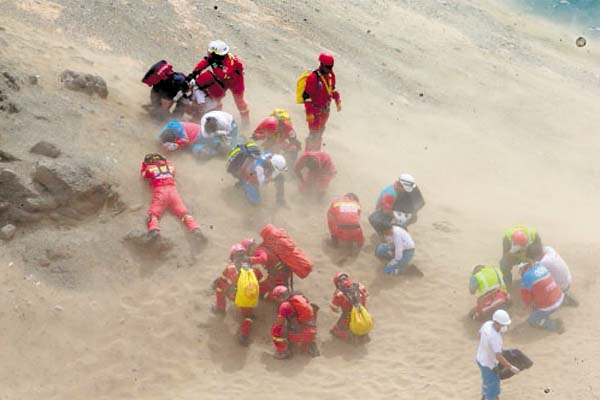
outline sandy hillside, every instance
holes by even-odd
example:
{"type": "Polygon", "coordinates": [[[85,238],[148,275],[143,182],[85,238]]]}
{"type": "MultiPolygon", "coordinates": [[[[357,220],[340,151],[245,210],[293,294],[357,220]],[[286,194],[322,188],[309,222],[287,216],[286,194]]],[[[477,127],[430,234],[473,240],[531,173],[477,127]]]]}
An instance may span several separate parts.
{"type": "MultiPolygon", "coordinates": [[[[0,22],[0,69],[21,78],[20,91],[0,87],[22,111],[12,114],[0,110],[0,147],[23,160],[0,165],[21,172],[42,157],[30,154],[28,149],[42,138],[58,144],[66,160],[83,160],[104,173],[129,209],[117,215],[107,211],[73,224],[59,220],[19,226],[14,240],[0,243],[0,346],[4,358],[0,370],[0,399],[276,399],[281,398],[478,399],[480,380],[475,361],[478,325],[464,319],[474,300],[467,293],[468,276],[474,263],[498,261],[503,229],[518,222],[537,226],[544,241],[558,249],[570,265],[580,307],[560,310],[568,331],[561,336],[530,330],[522,306],[512,308],[515,324],[504,345],[523,349],[536,363],[533,369],[503,384],[503,399],[600,399],[599,286],[596,261],[600,255],[598,212],[600,167],[598,163],[600,114],[598,43],[592,40],[581,50],[572,44],[578,33],[499,6],[499,2],[480,0],[434,1],[238,1],[197,2],[188,0],[146,1],[2,0],[0,22]],[[163,234],[178,242],[176,249],[161,260],[130,251],[121,240],[130,229],[143,227],[150,192],[137,176],[142,155],[157,148],[154,139],[160,127],[143,113],[149,90],[139,81],[149,64],[166,57],[179,70],[190,71],[213,38],[224,38],[245,62],[248,100],[253,124],[275,107],[289,107],[302,140],[307,133],[301,107],[294,104],[295,79],[323,48],[334,52],[344,111],[332,114],[324,140],[340,172],[329,189],[332,195],[355,190],[369,213],[380,190],[404,170],[414,174],[428,202],[412,232],[417,244],[416,262],[426,277],[385,279],[370,242],[354,261],[325,247],[325,205],[304,202],[292,181],[286,189],[290,209],[275,209],[271,191],[264,208],[257,213],[247,207],[219,159],[200,165],[187,154],[175,155],[180,193],[208,230],[211,246],[200,254],[191,246],[176,218],[163,218],[163,234]],[[323,308],[319,318],[321,358],[272,359],[269,332],[273,308],[261,308],[250,348],[240,348],[234,339],[237,322],[232,311],[223,321],[210,315],[210,282],[221,272],[230,244],[256,233],[268,221],[285,227],[315,262],[315,273],[296,285],[323,308]],[[369,345],[356,349],[332,340],[327,331],[338,317],[325,308],[333,290],[331,276],[341,268],[366,284],[371,294],[368,307],[378,322],[369,345]],[[66,90],[57,79],[66,68],[97,74],[106,79],[110,93],[106,100],[66,90]],[[37,86],[26,83],[30,74],[40,75],[37,86]]],[[[230,99],[225,107],[238,116],[230,99]]],[[[371,234],[365,214],[364,229],[371,234]]]]}

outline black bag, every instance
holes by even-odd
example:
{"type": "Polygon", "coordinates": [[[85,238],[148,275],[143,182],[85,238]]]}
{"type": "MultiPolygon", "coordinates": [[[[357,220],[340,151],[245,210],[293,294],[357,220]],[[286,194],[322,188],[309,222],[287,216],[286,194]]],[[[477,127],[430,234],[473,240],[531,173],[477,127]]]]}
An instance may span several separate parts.
{"type": "Polygon", "coordinates": [[[261,154],[260,148],[253,142],[249,142],[245,144],[238,145],[229,153],[227,161],[227,172],[237,177],[237,174],[246,160],[251,157],[255,158],[260,156],[261,154]]]}
{"type": "MultiPolygon", "coordinates": [[[[527,357],[524,353],[517,349],[511,349],[502,351],[502,356],[509,362],[513,365],[518,368],[522,371],[528,369],[533,366],[533,361],[527,357]]],[[[502,380],[510,378],[515,375],[507,368],[501,367],[499,371],[499,375],[502,380]]]]}

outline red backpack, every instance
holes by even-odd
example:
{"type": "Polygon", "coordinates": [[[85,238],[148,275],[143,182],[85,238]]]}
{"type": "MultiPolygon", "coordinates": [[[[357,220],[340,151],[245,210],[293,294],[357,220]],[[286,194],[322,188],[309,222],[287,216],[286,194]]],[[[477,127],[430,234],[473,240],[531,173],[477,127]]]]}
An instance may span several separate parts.
{"type": "Polygon", "coordinates": [[[288,301],[289,301],[295,310],[298,322],[303,323],[308,323],[314,319],[314,311],[312,306],[306,298],[301,293],[297,292],[291,296],[288,301]]]}
{"type": "Polygon", "coordinates": [[[290,238],[284,229],[279,229],[271,224],[267,224],[260,233],[265,245],[274,252],[281,261],[300,278],[303,279],[311,273],[313,267],[313,263],[306,255],[290,238]]]}
{"type": "Polygon", "coordinates": [[[173,74],[172,66],[166,60],[161,60],[155,64],[147,71],[142,80],[142,82],[151,87],[155,85],[161,81],[168,78],[169,75],[173,74]]]}

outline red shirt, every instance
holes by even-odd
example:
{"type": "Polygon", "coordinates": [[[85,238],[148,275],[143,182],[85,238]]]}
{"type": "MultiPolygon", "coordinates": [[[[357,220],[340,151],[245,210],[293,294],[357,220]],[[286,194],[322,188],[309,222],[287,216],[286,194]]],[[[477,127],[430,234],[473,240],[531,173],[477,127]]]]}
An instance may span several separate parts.
{"type": "Polygon", "coordinates": [[[331,176],[335,175],[337,171],[333,162],[331,158],[328,153],[321,151],[307,151],[302,154],[297,161],[295,165],[295,171],[298,176],[301,176],[306,163],[309,158],[314,158],[318,161],[318,166],[317,171],[313,172],[313,174],[324,176],[331,176]]]}
{"type": "Polygon", "coordinates": [[[230,89],[235,93],[237,93],[244,90],[244,80],[243,75],[244,67],[242,62],[236,55],[228,54],[223,61],[223,64],[213,68],[208,62],[209,55],[205,56],[196,66],[193,73],[204,74],[207,72],[212,74],[225,90],[230,89]]]}
{"type": "MultiPolygon", "coordinates": [[[[353,305],[350,302],[347,297],[343,292],[336,288],[333,295],[331,302],[332,306],[338,307],[347,312],[351,311],[353,305]]],[[[360,303],[364,306],[366,306],[367,291],[365,287],[359,282],[359,287],[360,303]]],[[[349,287],[353,283],[346,280],[345,285],[349,287]]]]}
{"type": "Polygon", "coordinates": [[[268,248],[259,246],[256,249],[253,256],[249,260],[251,264],[263,264],[268,274],[268,279],[272,282],[273,287],[280,284],[287,285],[289,281],[291,272],[283,262],[268,248]]]}
{"type": "Polygon", "coordinates": [[[334,218],[336,224],[341,225],[355,225],[360,226],[361,206],[358,202],[346,197],[335,199],[331,202],[328,212],[328,215],[334,218]]]}
{"type": "Polygon", "coordinates": [[[310,97],[305,100],[305,104],[309,102],[316,108],[324,108],[328,107],[332,99],[339,101],[340,97],[335,87],[336,83],[336,78],[334,72],[332,71],[324,75],[317,71],[310,74],[306,80],[305,93],[310,97]]]}
{"type": "Polygon", "coordinates": [[[144,162],[142,162],[141,167],[141,173],[142,177],[149,180],[152,187],[167,186],[175,186],[175,181],[174,177],[175,173],[175,168],[173,164],[168,161],[162,161],[152,164],[147,164],[144,162]]]}

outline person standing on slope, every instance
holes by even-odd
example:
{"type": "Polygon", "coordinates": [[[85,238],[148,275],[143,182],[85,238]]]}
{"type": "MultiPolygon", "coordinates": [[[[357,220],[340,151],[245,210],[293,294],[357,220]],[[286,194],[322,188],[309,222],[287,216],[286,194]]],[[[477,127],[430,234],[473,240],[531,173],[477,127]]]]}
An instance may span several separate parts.
{"type": "Polygon", "coordinates": [[[333,55],[324,51],[319,55],[318,60],[320,64],[318,69],[314,70],[306,79],[306,83],[302,97],[304,104],[309,131],[309,135],[306,140],[305,147],[305,151],[320,151],[322,143],[322,136],[326,126],[329,116],[331,99],[335,101],[336,107],[338,112],[342,110],[342,105],[339,92],[336,89],[336,78],[333,71],[334,61],[333,55]]]}
{"type": "Polygon", "coordinates": [[[514,374],[518,374],[521,370],[513,365],[502,355],[503,341],[501,334],[507,331],[511,321],[509,314],[504,310],[498,310],[492,315],[492,320],[485,322],[479,330],[480,336],[480,340],[477,352],[476,361],[481,371],[482,383],[482,400],[498,400],[500,392],[500,378],[498,370],[500,365],[508,369],[514,374]]]}
{"type": "Polygon", "coordinates": [[[235,104],[240,114],[243,127],[247,127],[250,123],[249,116],[249,109],[244,97],[245,88],[244,75],[244,66],[241,60],[235,55],[231,54],[229,46],[224,42],[219,40],[209,42],[207,55],[203,59],[199,61],[193,71],[188,77],[188,79],[195,79],[200,88],[205,90],[219,101],[224,96],[224,92],[228,90],[232,92],[235,104]],[[215,85],[224,91],[211,91],[210,87],[215,85]],[[196,79],[199,75],[201,79],[196,79]],[[222,93],[222,97],[218,95],[222,93]]]}

